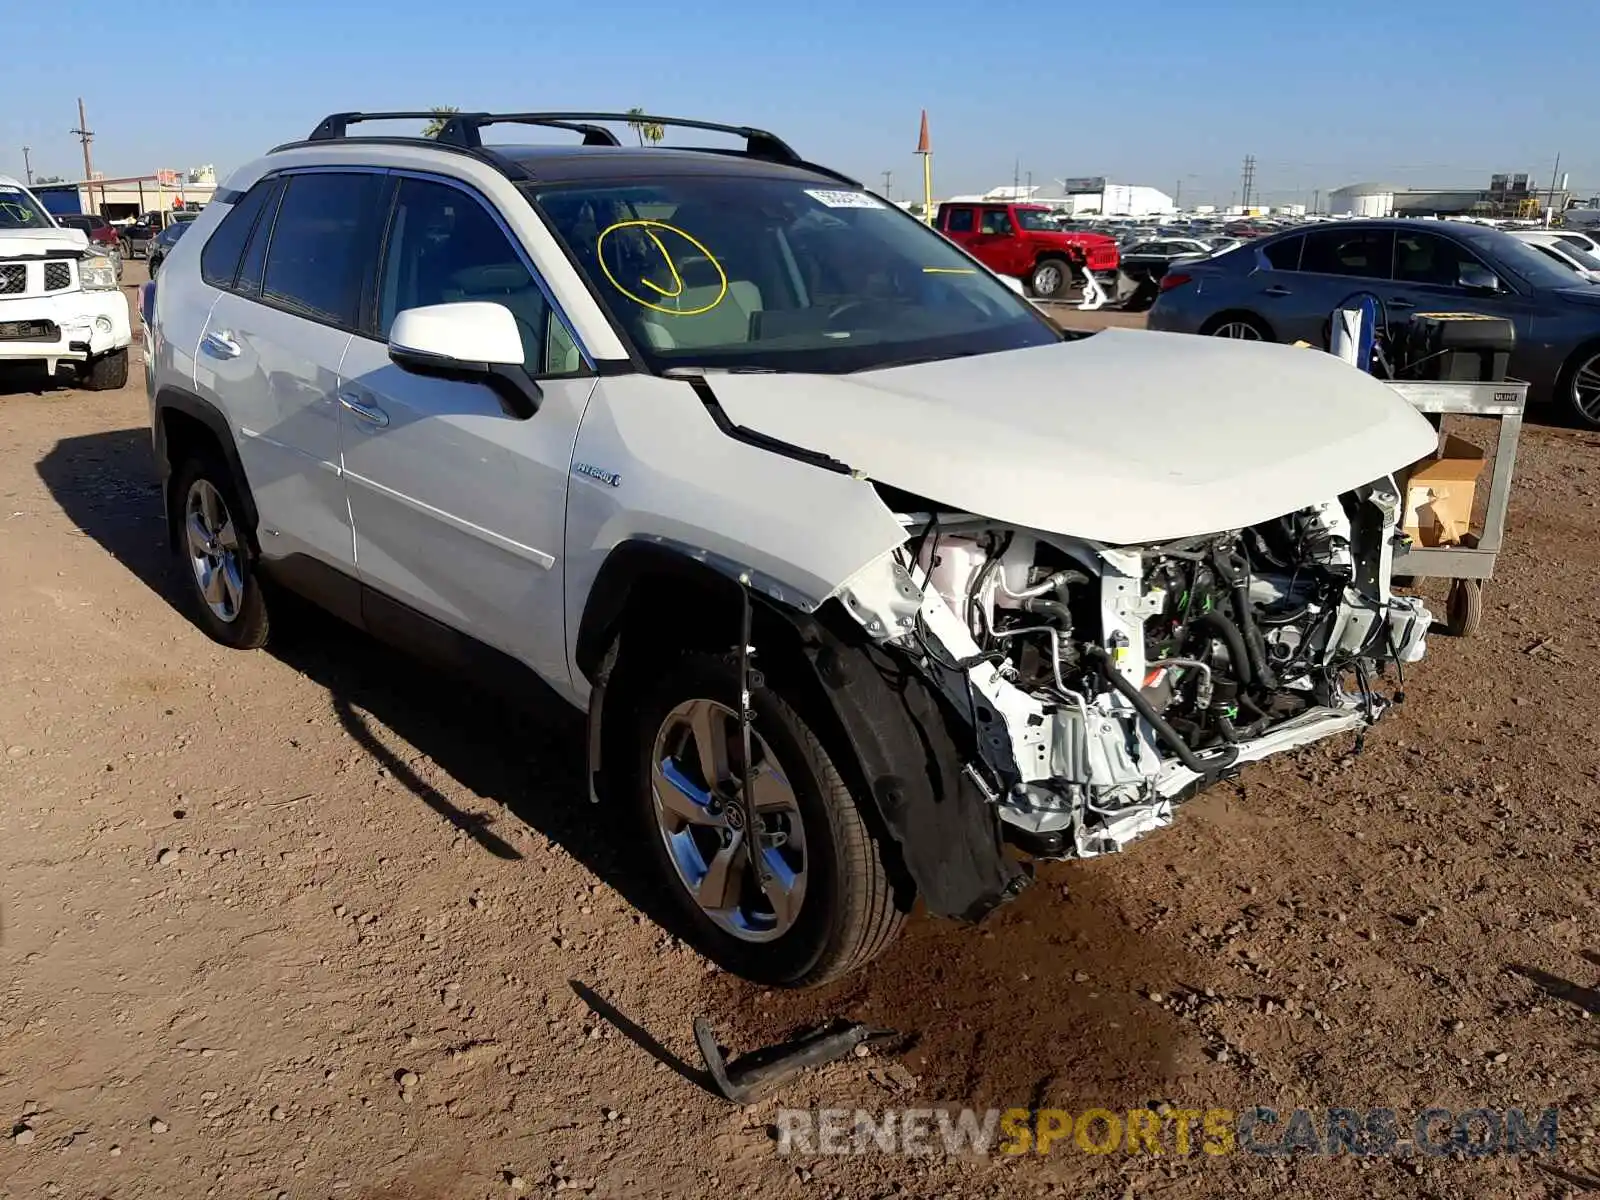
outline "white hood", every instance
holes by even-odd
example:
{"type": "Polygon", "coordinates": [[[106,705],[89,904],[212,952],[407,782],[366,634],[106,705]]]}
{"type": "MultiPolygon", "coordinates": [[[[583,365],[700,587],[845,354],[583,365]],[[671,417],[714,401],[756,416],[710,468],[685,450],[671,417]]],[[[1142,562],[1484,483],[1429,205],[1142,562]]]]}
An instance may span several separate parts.
{"type": "Polygon", "coordinates": [[[66,251],[81,252],[88,246],[88,237],[82,230],[65,228],[50,228],[46,229],[0,229],[0,258],[27,257],[37,257],[52,252],[66,251]]]}
{"type": "Polygon", "coordinates": [[[1027,527],[1116,544],[1149,542],[1243,527],[1313,505],[1392,472],[1433,452],[1438,437],[1429,423],[1387,386],[1326,353],[1284,346],[1144,331],[1108,330],[1081,341],[843,376],[744,374],[712,375],[709,381],[728,418],[740,426],[837,459],[869,478],[969,512],[1027,527]]]}

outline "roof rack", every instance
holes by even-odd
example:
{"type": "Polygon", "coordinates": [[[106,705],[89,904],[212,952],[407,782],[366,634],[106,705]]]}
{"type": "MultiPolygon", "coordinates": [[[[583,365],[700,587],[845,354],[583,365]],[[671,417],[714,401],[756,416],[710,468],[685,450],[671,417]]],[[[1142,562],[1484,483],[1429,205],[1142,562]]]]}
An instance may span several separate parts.
{"type": "Polygon", "coordinates": [[[615,135],[608,130],[588,122],[609,121],[639,125],[662,125],[726,133],[746,140],[745,155],[797,167],[805,162],[789,145],[772,133],[750,127],[634,113],[599,112],[458,113],[448,118],[438,137],[439,141],[469,149],[482,146],[481,130],[484,126],[505,123],[549,126],[583,132],[585,145],[619,145],[615,135]]]}
{"type": "Polygon", "coordinates": [[[421,111],[399,111],[366,113],[360,112],[342,112],[330,114],[316,126],[305,141],[313,142],[345,139],[349,125],[380,120],[430,120],[438,118],[441,114],[431,110],[421,111]]]}
{"type": "Polygon", "coordinates": [[[482,144],[481,128],[496,124],[518,124],[556,128],[583,134],[583,146],[621,146],[616,134],[596,121],[604,121],[642,125],[662,125],[725,133],[745,139],[743,151],[727,147],[685,147],[699,152],[743,156],[811,171],[859,188],[864,186],[849,175],[802,158],[792,147],[772,133],[751,127],[633,113],[593,112],[459,113],[448,115],[431,110],[378,112],[340,112],[325,117],[304,141],[286,143],[273,149],[278,150],[336,140],[346,140],[388,144],[425,144],[485,159],[512,178],[531,178],[527,170],[482,144]],[[433,120],[444,116],[445,122],[436,138],[410,137],[350,137],[349,126],[379,120],[433,120]]]}

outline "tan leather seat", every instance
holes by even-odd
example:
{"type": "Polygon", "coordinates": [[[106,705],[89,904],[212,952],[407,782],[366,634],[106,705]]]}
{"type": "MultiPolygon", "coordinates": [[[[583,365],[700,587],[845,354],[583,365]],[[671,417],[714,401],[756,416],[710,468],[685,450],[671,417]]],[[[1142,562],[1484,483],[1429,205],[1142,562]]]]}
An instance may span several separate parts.
{"type": "Polygon", "coordinates": [[[703,348],[743,344],[750,340],[751,315],[763,309],[761,292],[754,283],[742,280],[730,281],[723,296],[720,281],[714,284],[684,288],[677,297],[659,299],[656,309],[646,311],[642,324],[645,336],[654,349],[703,348]]]}

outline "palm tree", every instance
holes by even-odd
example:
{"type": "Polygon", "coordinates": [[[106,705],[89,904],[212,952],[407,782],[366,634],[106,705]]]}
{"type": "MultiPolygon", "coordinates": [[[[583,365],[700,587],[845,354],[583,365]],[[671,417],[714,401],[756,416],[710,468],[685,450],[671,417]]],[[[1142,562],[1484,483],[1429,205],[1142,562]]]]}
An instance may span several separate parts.
{"type": "Polygon", "coordinates": [[[628,110],[629,124],[636,134],[640,146],[644,146],[647,142],[653,145],[660,143],[665,137],[664,127],[658,123],[644,120],[644,109],[636,106],[628,110]]]}
{"type": "Polygon", "coordinates": [[[451,116],[459,112],[459,108],[455,106],[433,106],[430,111],[435,115],[426,124],[423,130],[423,136],[427,138],[436,138],[443,129],[451,116]]]}

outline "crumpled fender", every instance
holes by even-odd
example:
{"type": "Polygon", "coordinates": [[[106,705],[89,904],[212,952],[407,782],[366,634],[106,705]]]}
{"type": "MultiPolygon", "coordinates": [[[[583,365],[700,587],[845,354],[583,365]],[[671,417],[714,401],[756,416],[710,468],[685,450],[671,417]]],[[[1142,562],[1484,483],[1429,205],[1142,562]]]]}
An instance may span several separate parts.
{"type": "Polygon", "coordinates": [[[964,758],[950,731],[959,724],[950,720],[930,684],[906,658],[880,645],[842,640],[818,617],[795,613],[790,619],[800,635],[803,651],[850,744],[868,791],[930,913],[974,922],[1016,895],[1031,880],[1003,849],[998,816],[963,769],[964,758]]]}

